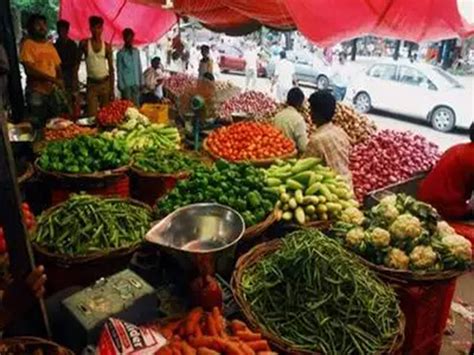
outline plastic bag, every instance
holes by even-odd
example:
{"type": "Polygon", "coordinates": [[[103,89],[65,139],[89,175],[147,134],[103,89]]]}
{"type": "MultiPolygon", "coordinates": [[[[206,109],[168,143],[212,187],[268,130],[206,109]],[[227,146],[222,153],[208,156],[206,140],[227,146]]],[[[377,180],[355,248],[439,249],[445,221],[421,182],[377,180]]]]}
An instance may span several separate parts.
{"type": "Polygon", "coordinates": [[[102,331],[97,348],[96,355],[143,355],[154,354],[160,348],[166,345],[167,341],[159,332],[147,327],[141,327],[113,318],[109,318],[105,324],[102,331]]]}

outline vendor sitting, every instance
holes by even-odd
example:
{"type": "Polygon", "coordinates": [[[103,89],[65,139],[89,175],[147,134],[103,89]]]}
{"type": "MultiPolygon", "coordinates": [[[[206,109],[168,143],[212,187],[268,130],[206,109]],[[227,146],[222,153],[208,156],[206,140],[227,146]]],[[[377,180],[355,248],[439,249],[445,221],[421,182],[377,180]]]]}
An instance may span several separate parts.
{"type": "Polygon", "coordinates": [[[340,175],[345,178],[348,184],[352,187],[352,176],[349,167],[349,157],[351,146],[350,139],[343,129],[333,124],[332,120],[335,113],[336,105],[336,99],[328,90],[314,92],[309,99],[311,110],[311,118],[318,129],[310,136],[308,145],[304,155],[306,157],[313,156],[323,158],[327,165],[340,175]]]}
{"type": "Polygon", "coordinates": [[[287,107],[280,112],[275,116],[273,121],[275,126],[285,134],[290,139],[294,142],[300,154],[302,154],[306,149],[308,142],[307,126],[304,118],[298,110],[300,110],[304,102],[305,98],[304,94],[300,88],[296,87],[290,90],[287,95],[287,107]]]}
{"type": "Polygon", "coordinates": [[[435,207],[444,219],[451,220],[474,220],[474,205],[472,197],[474,189],[474,122],[470,128],[470,138],[471,142],[453,146],[443,154],[438,162],[422,183],[419,189],[418,196],[419,199],[430,204],[435,207]]]}

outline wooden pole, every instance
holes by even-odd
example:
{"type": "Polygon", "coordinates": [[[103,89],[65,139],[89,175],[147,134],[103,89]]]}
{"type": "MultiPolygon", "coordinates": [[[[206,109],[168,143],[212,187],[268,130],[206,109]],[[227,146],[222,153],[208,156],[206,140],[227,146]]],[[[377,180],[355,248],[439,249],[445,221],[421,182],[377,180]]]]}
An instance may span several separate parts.
{"type": "MultiPolygon", "coordinates": [[[[35,264],[27,230],[23,222],[19,190],[17,181],[16,172],[11,146],[9,140],[6,118],[4,114],[0,112],[0,200],[2,203],[0,210],[0,223],[3,227],[10,263],[10,271],[14,279],[24,279],[34,268],[35,264]]],[[[51,332],[45,306],[43,300],[40,300],[38,305],[41,312],[46,335],[51,338],[51,332]]]]}

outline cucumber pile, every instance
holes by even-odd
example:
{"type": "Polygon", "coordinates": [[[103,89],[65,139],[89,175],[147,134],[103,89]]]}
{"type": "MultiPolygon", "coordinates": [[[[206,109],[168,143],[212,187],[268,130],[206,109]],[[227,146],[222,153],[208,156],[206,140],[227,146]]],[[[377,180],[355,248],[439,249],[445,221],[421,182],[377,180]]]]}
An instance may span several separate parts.
{"type": "Polygon", "coordinates": [[[307,158],[298,160],[280,161],[270,167],[267,171],[266,179],[267,185],[279,193],[280,197],[276,207],[283,220],[289,222],[294,221],[301,224],[319,220],[337,220],[344,210],[358,206],[358,202],[354,198],[353,193],[343,178],[327,167],[323,165],[322,160],[317,158],[307,158]]]}

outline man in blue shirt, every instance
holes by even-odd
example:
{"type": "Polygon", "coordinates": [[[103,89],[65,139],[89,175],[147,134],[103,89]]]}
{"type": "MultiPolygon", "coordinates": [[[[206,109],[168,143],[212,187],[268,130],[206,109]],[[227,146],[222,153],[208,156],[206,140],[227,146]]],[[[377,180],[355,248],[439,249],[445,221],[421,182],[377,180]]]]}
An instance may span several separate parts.
{"type": "Polygon", "coordinates": [[[124,47],[117,53],[117,71],[118,87],[120,91],[122,99],[127,99],[132,101],[135,105],[139,106],[140,88],[142,85],[142,72],[140,54],[137,48],[133,47],[134,33],[132,29],[127,28],[123,30],[124,47]]]}

